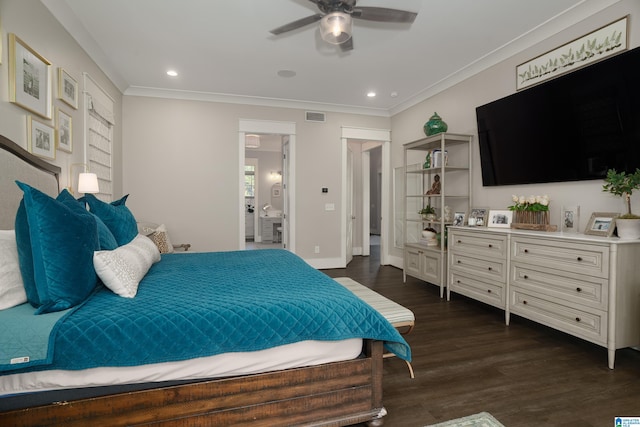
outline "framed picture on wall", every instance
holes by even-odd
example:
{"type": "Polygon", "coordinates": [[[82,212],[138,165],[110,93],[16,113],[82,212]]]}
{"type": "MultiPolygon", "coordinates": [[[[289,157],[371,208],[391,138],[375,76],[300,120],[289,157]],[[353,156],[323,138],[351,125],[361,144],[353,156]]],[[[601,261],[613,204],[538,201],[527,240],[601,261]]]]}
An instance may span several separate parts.
{"type": "Polygon", "coordinates": [[[67,152],[72,153],[72,117],[68,114],[59,108],[56,108],[56,143],[57,149],[67,152]]]}
{"type": "Polygon", "coordinates": [[[27,131],[28,147],[30,152],[38,156],[50,159],[55,159],[56,150],[55,149],[55,133],[54,128],[33,118],[30,114],[27,118],[27,131]]]}
{"type": "Polygon", "coordinates": [[[39,54],[14,34],[9,35],[9,80],[10,84],[9,101],[46,119],[51,119],[51,63],[39,54]]]}
{"type": "Polygon", "coordinates": [[[58,68],[58,98],[76,110],[78,107],[78,84],[76,80],[65,70],[62,68],[58,68]]]}

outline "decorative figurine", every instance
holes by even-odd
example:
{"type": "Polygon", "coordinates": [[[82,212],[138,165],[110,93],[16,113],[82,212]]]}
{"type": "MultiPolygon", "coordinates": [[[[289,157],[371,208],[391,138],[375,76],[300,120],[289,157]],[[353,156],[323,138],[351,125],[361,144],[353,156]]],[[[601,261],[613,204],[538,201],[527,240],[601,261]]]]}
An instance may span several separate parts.
{"type": "Polygon", "coordinates": [[[425,124],[423,128],[426,135],[429,136],[444,132],[446,132],[448,128],[447,124],[446,124],[436,112],[425,124]]]}
{"type": "Polygon", "coordinates": [[[453,214],[451,209],[449,206],[445,206],[444,209],[444,213],[443,217],[444,221],[448,223],[453,221],[453,214]]]}
{"type": "Polygon", "coordinates": [[[436,195],[440,194],[441,186],[440,180],[440,176],[436,174],[434,177],[434,181],[430,190],[428,190],[426,194],[429,195],[436,195]]]}

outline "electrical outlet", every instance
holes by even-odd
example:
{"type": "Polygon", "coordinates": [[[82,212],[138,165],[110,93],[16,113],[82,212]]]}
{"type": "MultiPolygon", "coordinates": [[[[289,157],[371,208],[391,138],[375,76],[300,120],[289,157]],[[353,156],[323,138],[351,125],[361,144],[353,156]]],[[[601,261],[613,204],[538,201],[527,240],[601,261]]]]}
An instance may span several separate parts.
{"type": "Polygon", "coordinates": [[[320,252],[320,246],[315,246],[314,251],[317,254],[321,253],[320,252]]]}

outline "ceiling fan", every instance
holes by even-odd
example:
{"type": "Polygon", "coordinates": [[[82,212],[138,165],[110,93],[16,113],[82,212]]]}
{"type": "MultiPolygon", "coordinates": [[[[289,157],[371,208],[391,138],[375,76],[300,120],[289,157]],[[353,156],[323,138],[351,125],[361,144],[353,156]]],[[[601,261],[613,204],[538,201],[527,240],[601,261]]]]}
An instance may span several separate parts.
{"type": "Polygon", "coordinates": [[[377,7],[356,7],[357,0],[308,0],[316,5],[321,12],[286,24],[270,31],[274,36],[297,29],[316,22],[320,21],[321,38],[329,43],[339,45],[342,51],[348,51],[353,49],[352,24],[352,18],[380,22],[413,23],[418,13],[396,9],[377,7]]]}

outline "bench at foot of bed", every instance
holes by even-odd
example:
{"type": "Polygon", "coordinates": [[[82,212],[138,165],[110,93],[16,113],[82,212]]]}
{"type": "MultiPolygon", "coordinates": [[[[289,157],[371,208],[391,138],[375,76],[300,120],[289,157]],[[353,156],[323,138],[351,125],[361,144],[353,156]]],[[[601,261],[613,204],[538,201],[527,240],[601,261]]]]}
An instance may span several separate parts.
{"type": "MultiPolygon", "coordinates": [[[[401,305],[383,296],[348,277],[340,277],[334,279],[372,307],[388,320],[401,334],[406,335],[412,331],[415,323],[415,317],[412,311],[401,305]]],[[[414,378],[414,372],[410,362],[405,361],[408,367],[411,378],[414,378]]],[[[394,353],[385,353],[383,357],[394,357],[394,353]]]]}

